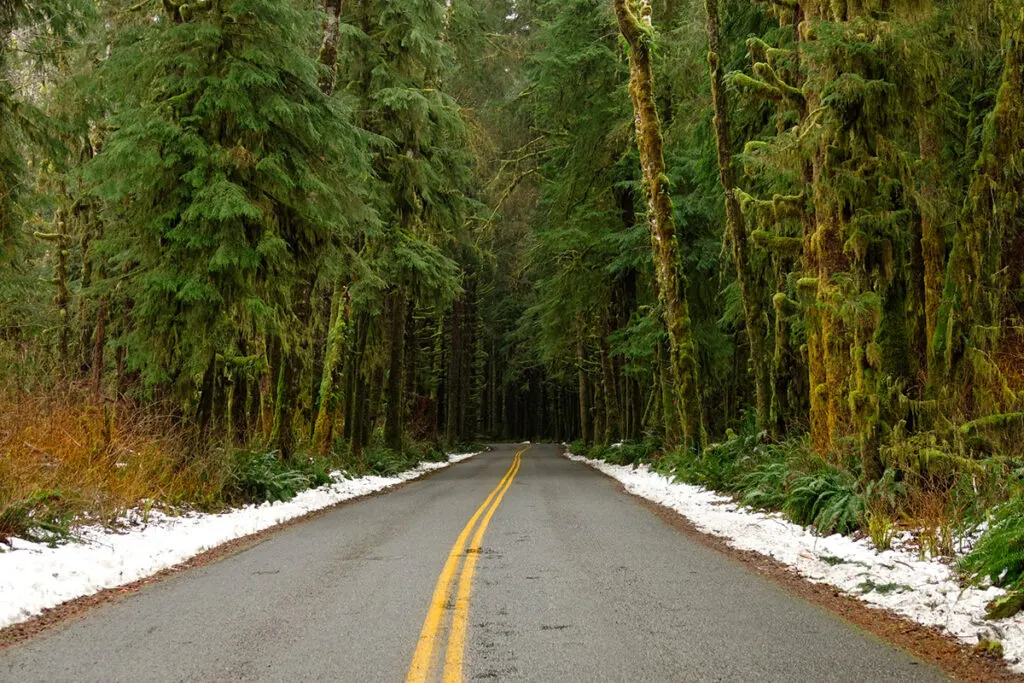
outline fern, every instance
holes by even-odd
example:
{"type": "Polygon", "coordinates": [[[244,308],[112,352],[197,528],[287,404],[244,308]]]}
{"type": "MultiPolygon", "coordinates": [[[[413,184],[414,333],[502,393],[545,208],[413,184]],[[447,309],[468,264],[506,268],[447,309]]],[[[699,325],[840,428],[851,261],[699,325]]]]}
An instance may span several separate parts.
{"type": "Polygon", "coordinates": [[[839,533],[849,533],[863,526],[865,509],[863,497],[856,492],[856,480],[848,473],[833,469],[825,469],[795,479],[783,505],[783,511],[799,524],[812,525],[822,534],[839,533]]]}
{"type": "Polygon", "coordinates": [[[970,581],[976,584],[987,581],[994,585],[1012,590],[1024,589],[1024,496],[1018,495],[996,510],[991,526],[982,536],[969,554],[960,561],[959,566],[970,581]]]}
{"type": "Polygon", "coordinates": [[[273,502],[290,500],[299,492],[313,485],[325,483],[330,479],[326,473],[316,468],[306,471],[281,459],[276,451],[258,452],[242,450],[235,452],[231,475],[226,491],[228,498],[236,502],[273,502]]]}

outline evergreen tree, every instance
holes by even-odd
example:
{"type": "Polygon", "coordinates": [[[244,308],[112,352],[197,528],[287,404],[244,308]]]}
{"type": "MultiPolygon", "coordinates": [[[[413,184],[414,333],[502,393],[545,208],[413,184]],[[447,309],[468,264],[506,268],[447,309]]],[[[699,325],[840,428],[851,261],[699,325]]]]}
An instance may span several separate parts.
{"type": "Polygon", "coordinates": [[[237,340],[262,335],[287,350],[298,342],[293,336],[295,309],[317,276],[334,272],[342,244],[352,223],[369,218],[360,195],[367,174],[365,144],[339,99],[327,97],[316,84],[322,71],[308,53],[321,16],[295,7],[287,0],[216,0],[192,5],[166,4],[166,12],[151,24],[129,29],[119,36],[98,77],[115,95],[111,134],[88,170],[98,195],[108,203],[109,224],[102,246],[111,256],[111,277],[124,280],[130,300],[129,322],[123,334],[128,366],[141,372],[148,386],[158,391],[173,390],[205,429],[212,414],[217,368],[233,355],[245,355],[237,340]]]}

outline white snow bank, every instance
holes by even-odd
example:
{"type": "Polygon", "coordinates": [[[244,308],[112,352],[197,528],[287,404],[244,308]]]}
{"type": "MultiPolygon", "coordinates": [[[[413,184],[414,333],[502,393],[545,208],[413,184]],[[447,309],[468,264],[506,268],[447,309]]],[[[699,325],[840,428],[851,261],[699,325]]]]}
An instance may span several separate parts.
{"type": "Polygon", "coordinates": [[[219,514],[197,513],[174,517],[151,511],[143,523],[138,512],[125,522],[137,525],[124,533],[113,533],[99,526],[75,530],[84,543],[71,543],[54,548],[13,538],[13,549],[0,554],[0,628],[23,621],[63,602],[141,579],[178,564],[216,546],[353,498],[383,490],[471,457],[476,453],[450,455],[448,462],[427,462],[392,477],[369,476],[353,479],[345,479],[340,472],[333,473],[334,483],[317,488],[305,490],[289,501],[247,506],[219,514]]]}
{"type": "Polygon", "coordinates": [[[982,638],[1002,642],[1005,658],[1015,671],[1024,673],[1024,614],[997,621],[985,621],[986,604],[1005,592],[1001,589],[962,588],[949,566],[938,561],[921,560],[916,554],[900,550],[876,551],[867,540],[856,540],[840,535],[821,537],[777,514],[759,512],[741,507],[731,499],[700,487],[676,482],[642,465],[635,469],[568,454],[571,460],[585,463],[621,482],[627,491],[679,512],[702,531],[723,538],[734,548],[761,553],[789,566],[810,581],[828,584],[873,606],[887,609],[923,625],[942,628],[968,645],[977,644],[982,638]]]}

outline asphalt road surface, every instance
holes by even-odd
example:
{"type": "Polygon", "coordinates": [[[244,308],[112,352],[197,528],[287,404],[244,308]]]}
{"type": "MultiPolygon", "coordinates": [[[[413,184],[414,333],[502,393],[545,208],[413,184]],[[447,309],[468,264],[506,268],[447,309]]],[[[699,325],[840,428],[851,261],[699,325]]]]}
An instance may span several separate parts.
{"type": "Polygon", "coordinates": [[[272,535],[258,545],[207,566],[181,573],[0,653],[0,679],[7,681],[462,681],[944,681],[942,673],[748,571],[744,566],[684,536],[596,471],[561,458],[553,445],[502,446],[387,494],[354,503],[272,535]]]}

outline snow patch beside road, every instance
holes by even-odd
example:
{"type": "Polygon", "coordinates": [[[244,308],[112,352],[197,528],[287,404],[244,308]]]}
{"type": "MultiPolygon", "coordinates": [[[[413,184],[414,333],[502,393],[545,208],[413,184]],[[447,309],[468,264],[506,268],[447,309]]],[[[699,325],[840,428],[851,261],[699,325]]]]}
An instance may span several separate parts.
{"type": "Polygon", "coordinates": [[[621,466],[569,454],[569,459],[586,464],[621,482],[627,491],[679,512],[703,532],[724,538],[731,547],[763,554],[791,567],[808,580],[830,585],[873,606],[887,609],[923,625],[941,628],[971,647],[983,640],[1001,641],[1006,659],[1014,671],[1024,674],[1024,614],[997,621],[985,621],[986,604],[1005,592],[1000,588],[963,588],[949,565],[933,560],[921,560],[916,554],[900,550],[876,551],[867,539],[857,540],[837,534],[825,537],[816,536],[808,528],[792,523],[779,514],[760,512],[741,507],[732,499],[700,487],[678,482],[650,470],[648,466],[621,466]]]}
{"type": "Polygon", "coordinates": [[[252,505],[218,514],[193,513],[181,516],[170,516],[153,511],[144,517],[141,512],[135,512],[125,522],[133,527],[121,534],[98,526],[75,529],[82,543],[71,543],[54,548],[13,538],[13,549],[0,554],[0,628],[26,620],[66,601],[139,580],[181,563],[214,547],[347,500],[386,489],[472,457],[475,453],[449,455],[448,462],[426,462],[392,477],[369,476],[347,480],[340,472],[333,473],[334,483],[301,492],[289,501],[252,505]]]}

